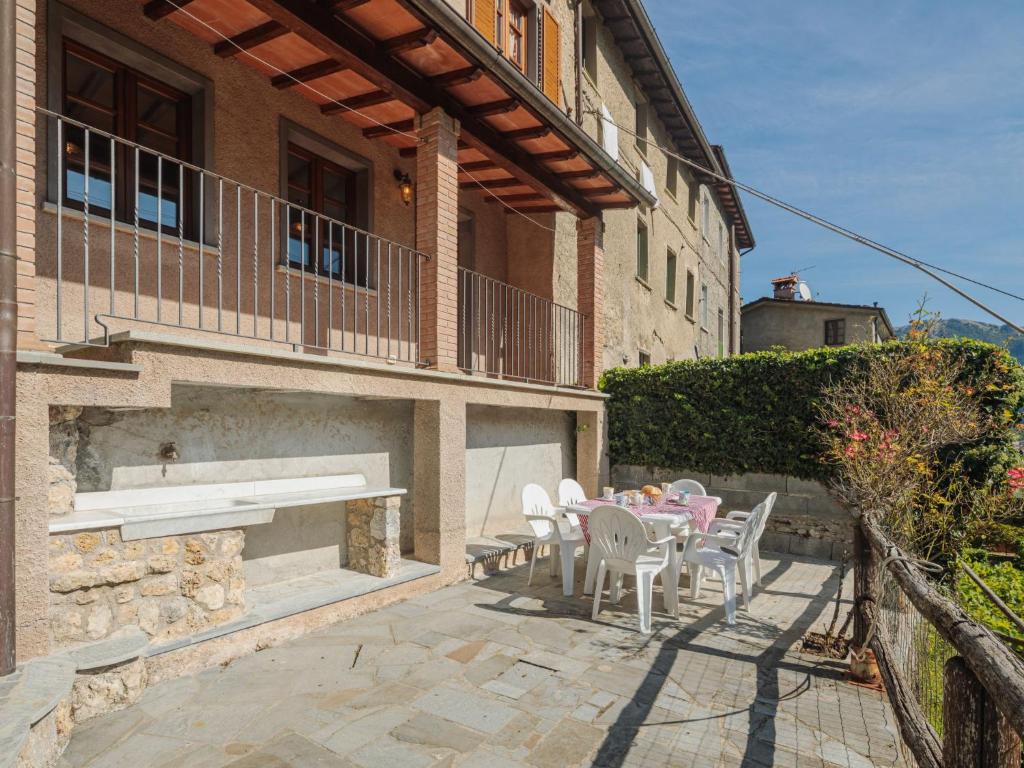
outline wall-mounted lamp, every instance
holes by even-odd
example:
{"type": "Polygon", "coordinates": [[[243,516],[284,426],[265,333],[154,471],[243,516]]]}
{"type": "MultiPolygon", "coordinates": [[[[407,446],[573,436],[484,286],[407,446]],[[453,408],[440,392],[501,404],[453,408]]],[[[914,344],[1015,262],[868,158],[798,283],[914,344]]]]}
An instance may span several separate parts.
{"type": "Polygon", "coordinates": [[[81,149],[75,142],[71,141],[67,141],[65,145],[65,153],[69,156],[76,155],[80,153],[81,149]]]}
{"type": "Polygon", "coordinates": [[[412,202],[413,194],[413,184],[408,174],[397,169],[393,171],[395,180],[398,182],[401,199],[403,203],[408,206],[412,202]]]}

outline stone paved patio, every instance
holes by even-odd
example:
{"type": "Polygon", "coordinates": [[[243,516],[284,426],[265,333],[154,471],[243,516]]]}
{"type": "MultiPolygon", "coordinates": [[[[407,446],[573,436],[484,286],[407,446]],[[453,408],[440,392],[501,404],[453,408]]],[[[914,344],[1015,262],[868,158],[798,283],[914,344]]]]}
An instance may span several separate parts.
{"type": "MultiPolygon", "coordinates": [[[[798,653],[799,639],[809,627],[826,621],[837,582],[834,564],[788,558],[766,562],[765,586],[733,628],[725,625],[718,586],[713,582],[699,602],[683,600],[679,622],[657,613],[652,636],[638,634],[631,594],[590,622],[590,598],[563,599],[559,584],[540,566],[532,588],[527,588],[525,567],[455,586],[349,621],[201,674],[153,686],[132,708],[92,720],[76,729],[61,766],[121,766],[273,768],[288,766],[453,766],[503,768],[518,766],[900,766],[894,719],[883,695],[842,682],[843,665],[798,653]]],[[[582,562],[577,569],[577,594],[581,592],[582,562]]]]}

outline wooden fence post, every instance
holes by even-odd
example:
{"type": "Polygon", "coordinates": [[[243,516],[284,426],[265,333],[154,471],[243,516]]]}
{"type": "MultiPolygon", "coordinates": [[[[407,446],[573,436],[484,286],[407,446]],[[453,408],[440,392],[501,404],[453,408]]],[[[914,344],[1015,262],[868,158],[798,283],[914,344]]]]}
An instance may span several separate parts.
{"type": "Polygon", "coordinates": [[[876,559],[873,555],[871,543],[865,535],[858,517],[854,530],[854,623],[852,644],[854,648],[864,648],[868,628],[875,615],[876,609],[876,593],[878,584],[876,559]]]}
{"type": "Polygon", "coordinates": [[[956,656],[948,660],[944,668],[943,744],[943,768],[1021,768],[1021,739],[998,710],[995,704],[962,657],[956,656]]]}

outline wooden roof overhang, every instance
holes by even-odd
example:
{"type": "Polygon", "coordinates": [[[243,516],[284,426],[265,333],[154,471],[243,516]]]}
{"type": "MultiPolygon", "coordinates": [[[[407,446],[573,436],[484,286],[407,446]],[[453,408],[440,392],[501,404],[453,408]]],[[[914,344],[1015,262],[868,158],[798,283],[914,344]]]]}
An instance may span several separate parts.
{"type": "MultiPolygon", "coordinates": [[[[728,176],[728,167],[722,167],[718,154],[709,142],[663,48],[643,5],[637,0],[592,0],[593,6],[601,14],[604,24],[611,32],[625,60],[632,70],[634,79],[640,84],[659,119],[667,128],[676,146],[684,157],[704,168],[728,176]]],[[[754,248],[753,236],[735,188],[708,175],[697,172],[700,181],[714,187],[736,231],[738,245],[741,249],[754,248]]]]}
{"type": "MultiPolygon", "coordinates": [[[[754,248],[756,243],[752,232],[738,191],[732,184],[719,180],[715,180],[714,185],[727,215],[734,226],[736,242],[738,247],[745,250],[754,248]]],[[[714,145],[713,150],[723,174],[728,180],[733,178],[725,153],[724,148],[720,145],[714,145]]]]}
{"type": "Polygon", "coordinates": [[[417,116],[439,106],[461,123],[458,153],[460,189],[478,190],[492,201],[502,200],[510,210],[525,212],[571,211],[581,216],[595,215],[602,210],[654,203],[653,197],[623,168],[613,161],[579,126],[549,100],[443,0],[140,0],[147,18],[175,23],[209,44],[217,56],[237,58],[266,75],[275,89],[293,88],[320,105],[322,113],[342,118],[361,128],[365,137],[391,143],[406,157],[415,156],[417,116]]]}

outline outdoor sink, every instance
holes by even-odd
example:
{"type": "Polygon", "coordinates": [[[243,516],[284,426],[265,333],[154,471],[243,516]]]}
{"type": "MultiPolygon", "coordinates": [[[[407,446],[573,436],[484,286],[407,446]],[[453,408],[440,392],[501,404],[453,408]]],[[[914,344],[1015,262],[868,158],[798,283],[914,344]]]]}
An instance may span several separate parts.
{"type": "Polygon", "coordinates": [[[186,516],[194,514],[212,514],[237,509],[250,509],[263,506],[255,502],[243,499],[222,498],[205,500],[199,499],[159,504],[142,505],[123,509],[121,513],[126,520],[140,518],[155,518],[167,516],[186,516]]]}

